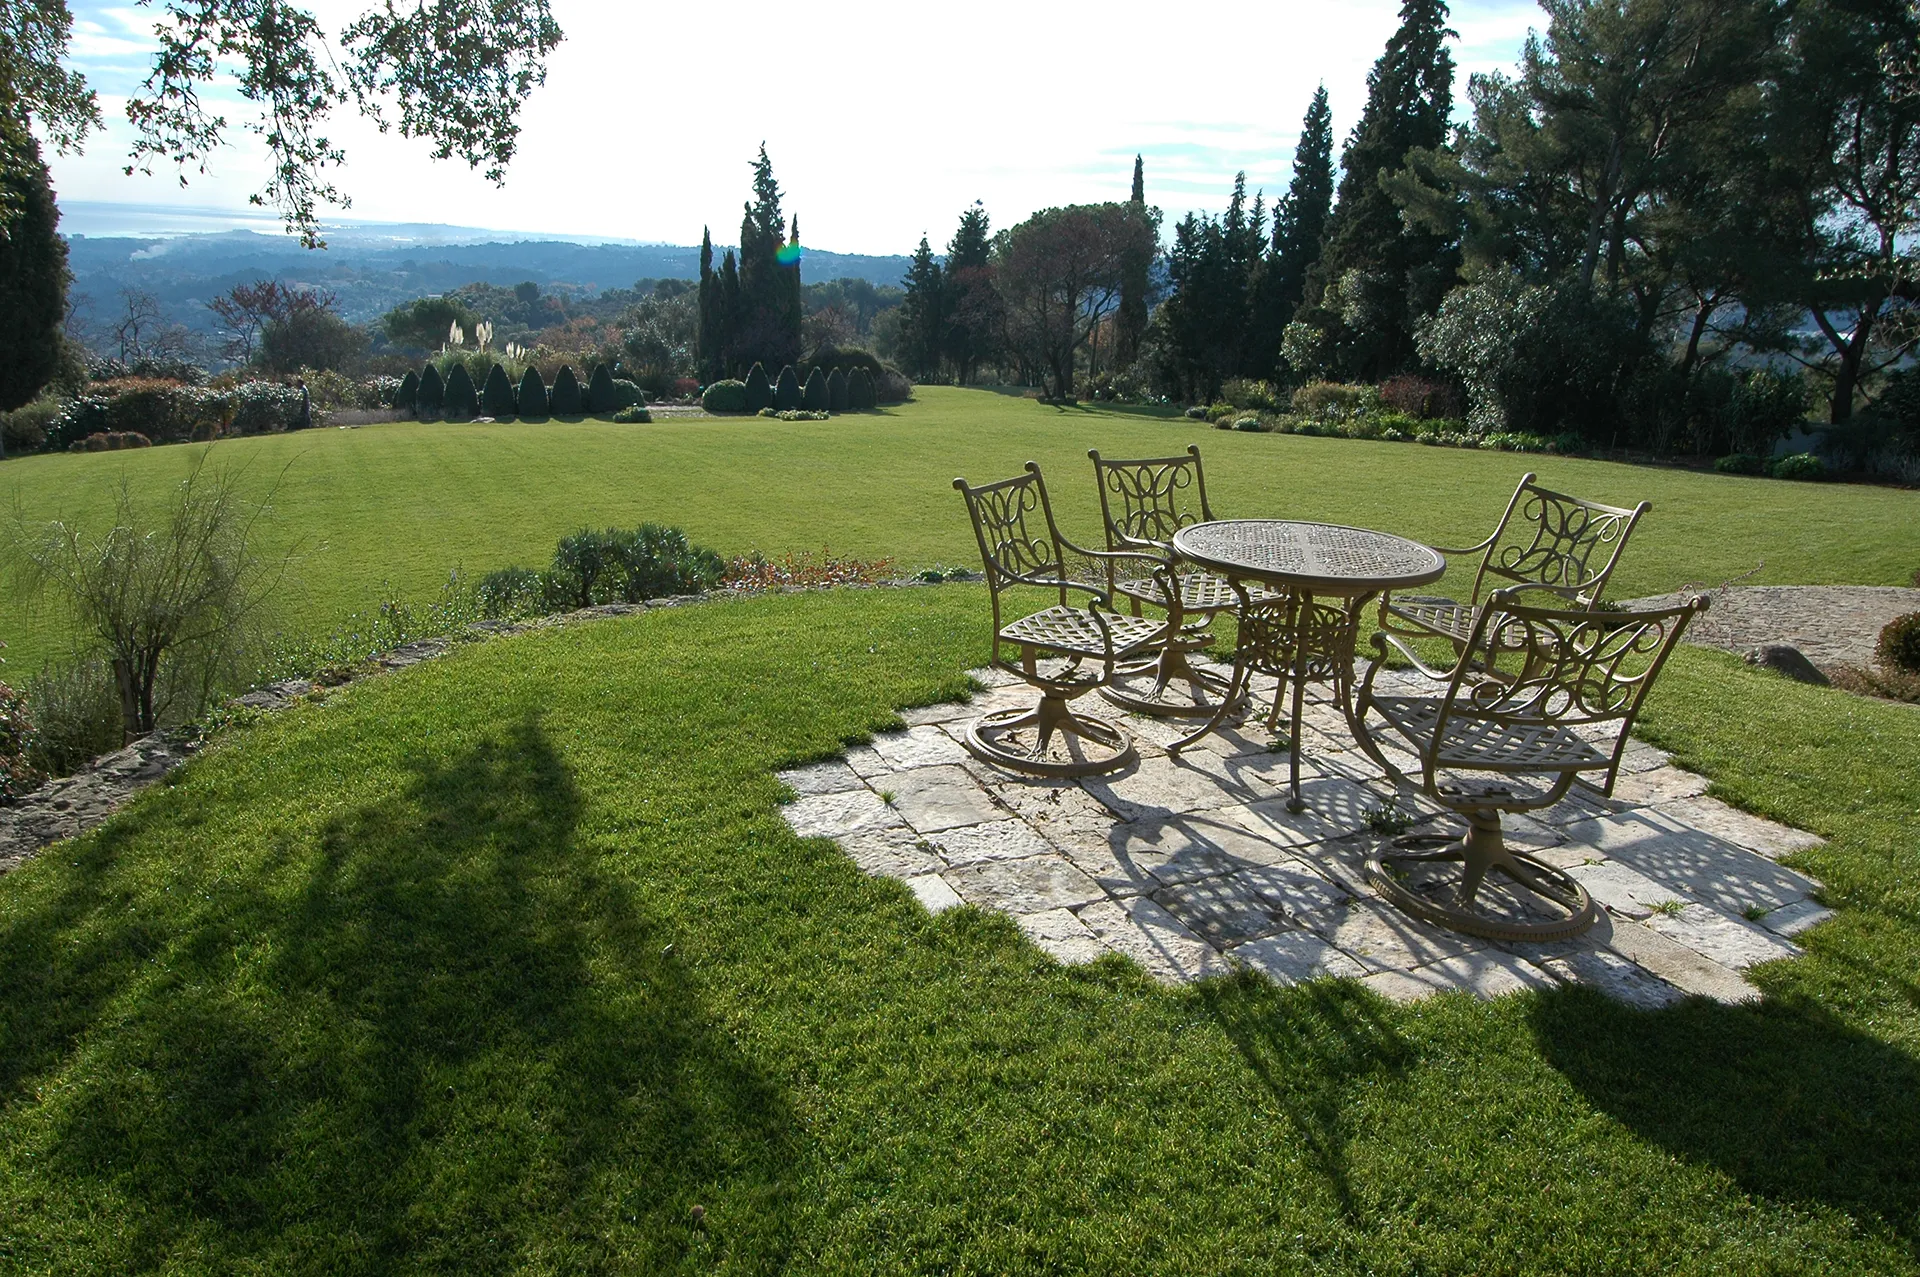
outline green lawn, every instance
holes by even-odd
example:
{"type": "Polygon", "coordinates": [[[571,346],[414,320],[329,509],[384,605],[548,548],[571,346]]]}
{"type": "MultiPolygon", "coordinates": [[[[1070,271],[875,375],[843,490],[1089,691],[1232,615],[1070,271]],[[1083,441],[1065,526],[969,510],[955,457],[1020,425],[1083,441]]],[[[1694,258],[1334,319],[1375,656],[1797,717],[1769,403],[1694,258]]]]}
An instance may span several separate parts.
{"type": "Polygon", "coordinates": [[[892,708],[954,695],[984,651],[981,590],[952,586],[730,602],[482,643],[236,734],[107,826],[0,879],[0,1259],[8,1271],[1105,1273],[1912,1272],[1920,1268],[1920,860],[1913,842],[1920,712],[1784,683],[1712,653],[1682,652],[1657,699],[1649,731],[1741,801],[1834,838],[1798,863],[1829,881],[1840,918],[1810,936],[1808,957],[1757,971],[1767,1003],[1633,1012],[1581,991],[1393,1007],[1341,982],[1281,990],[1252,979],[1167,991],[1119,961],[1063,970],[1022,941],[1010,921],[964,909],[929,918],[897,882],[864,878],[831,843],[795,839],[777,815],[774,767],[824,756],[893,721],[892,708]]]}
{"type": "MultiPolygon", "coordinates": [[[[1522,472],[1536,468],[1547,483],[1622,505],[1649,498],[1656,508],[1637,535],[1614,593],[1627,596],[1728,579],[1765,564],[1752,582],[1907,584],[1920,566],[1920,494],[1889,489],[1799,484],[1545,457],[1219,431],[1157,411],[1053,408],[987,391],[921,388],[918,402],[881,415],[792,424],[759,419],[477,425],[399,424],[231,441],[217,448],[261,489],[280,480],[267,548],[295,553],[282,621],[292,630],[324,629],[390,595],[414,603],[434,597],[454,566],[474,574],[511,563],[543,565],[557,537],[579,526],[668,521],[725,553],[823,548],[917,566],[978,563],[952,477],[982,481],[1014,474],[1029,457],[1046,467],[1069,535],[1095,538],[1098,512],[1085,451],[1152,456],[1202,444],[1218,513],[1307,517],[1377,527],[1440,543],[1469,543],[1486,534],[1522,472]]],[[[0,506],[31,526],[54,518],[104,519],[122,475],[143,495],[161,494],[190,464],[186,447],[136,452],[33,457],[0,464],[0,506]]],[[[30,670],[65,641],[57,617],[25,614],[20,599],[0,592],[0,631],[16,670],[30,670]]]]}

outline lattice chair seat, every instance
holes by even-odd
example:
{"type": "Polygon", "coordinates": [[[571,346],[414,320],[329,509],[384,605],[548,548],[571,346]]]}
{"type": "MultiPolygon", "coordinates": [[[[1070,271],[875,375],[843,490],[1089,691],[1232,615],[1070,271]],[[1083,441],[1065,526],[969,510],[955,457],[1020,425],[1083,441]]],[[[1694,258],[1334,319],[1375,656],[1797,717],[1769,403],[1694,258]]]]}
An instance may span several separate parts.
{"type": "Polygon", "coordinates": [[[1472,718],[1457,711],[1448,715],[1439,740],[1433,738],[1447,700],[1440,697],[1374,697],[1370,704],[1423,755],[1432,754],[1437,767],[1481,770],[1558,772],[1606,769],[1612,758],[1570,728],[1549,720],[1499,720],[1472,718]]]}
{"type": "Polygon", "coordinates": [[[1464,643],[1471,633],[1478,611],[1475,607],[1448,599],[1435,597],[1414,596],[1389,599],[1384,608],[1385,614],[1403,621],[1415,629],[1464,643]]]}
{"type": "MultiPolygon", "coordinates": [[[[1176,582],[1181,610],[1189,615],[1214,613],[1238,607],[1238,598],[1225,578],[1209,573],[1187,573],[1178,577],[1176,582]]],[[[1117,594],[1154,606],[1164,606],[1163,591],[1156,580],[1133,578],[1119,580],[1115,586],[1117,594]]],[[[1249,586],[1249,593],[1256,602],[1276,596],[1259,586],[1249,586]]]]}
{"type": "Polygon", "coordinates": [[[1111,636],[1112,654],[1117,657],[1128,656],[1149,646],[1161,638],[1166,629],[1165,622],[1116,614],[1103,615],[1107,628],[1105,634],[1087,609],[1068,606],[1054,606],[1015,621],[999,630],[1001,640],[1020,645],[1099,658],[1108,654],[1107,636],[1111,636]]]}

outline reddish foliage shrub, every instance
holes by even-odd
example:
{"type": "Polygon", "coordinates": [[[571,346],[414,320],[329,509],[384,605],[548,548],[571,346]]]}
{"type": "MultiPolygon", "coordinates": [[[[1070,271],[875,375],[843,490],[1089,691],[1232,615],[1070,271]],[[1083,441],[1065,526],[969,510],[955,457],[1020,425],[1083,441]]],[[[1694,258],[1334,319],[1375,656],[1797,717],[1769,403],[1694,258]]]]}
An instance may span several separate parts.
{"type": "Polygon", "coordinates": [[[1404,373],[1380,384],[1378,391],[1382,407],[1424,420],[1461,417],[1465,411],[1459,394],[1451,384],[1404,373]]]}
{"type": "Polygon", "coordinates": [[[771,559],[759,554],[731,559],[722,582],[724,588],[817,587],[823,586],[873,583],[891,578],[893,565],[891,559],[863,560],[851,557],[837,557],[824,547],[817,555],[810,551],[791,552],[771,559]]]}

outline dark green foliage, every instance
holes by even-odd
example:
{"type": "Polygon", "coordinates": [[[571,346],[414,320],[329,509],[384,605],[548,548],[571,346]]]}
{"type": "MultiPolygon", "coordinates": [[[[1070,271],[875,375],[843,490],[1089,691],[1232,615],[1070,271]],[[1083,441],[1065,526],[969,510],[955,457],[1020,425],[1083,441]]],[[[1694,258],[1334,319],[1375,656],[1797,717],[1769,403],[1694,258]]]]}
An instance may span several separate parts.
{"type": "Polygon", "coordinates": [[[773,406],[779,411],[794,410],[802,408],[800,383],[792,365],[786,365],[781,371],[775,387],[773,406]]]}
{"type": "Polygon", "coordinates": [[[939,374],[945,338],[946,309],[941,265],[934,257],[927,237],[923,235],[913,255],[905,280],[906,295],[900,306],[898,356],[910,374],[923,381],[935,379],[939,374]]]}
{"type": "Polygon", "coordinates": [[[1779,458],[1769,465],[1768,474],[1777,479],[1800,481],[1818,481],[1827,478],[1827,468],[1819,457],[1811,453],[1798,453],[1779,458]]]}
{"type": "Polygon", "coordinates": [[[944,322],[942,341],[944,356],[957,384],[966,384],[974,380],[981,363],[997,354],[1003,323],[1003,308],[991,263],[991,226],[983,205],[977,202],[962,215],[954,237],[949,241],[942,279],[944,322]]]}
{"type": "Polygon", "coordinates": [[[1272,250],[1257,270],[1244,369],[1248,374],[1268,379],[1281,373],[1279,353],[1284,329],[1302,302],[1307,272],[1320,255],[1326,224],[1331,214],[1333,193],[1331,114],[1325,85],[1318,87],[1304,119],[1288,192],[1275,208],[1272,250]]]}
{"type": "Polygon", "coordinates": [[[36,139],[6,111],[0,111],[0,208],[12,212],[11,224],[0,238],[0,390],[0,411],[10,411],[33,401],[54,376],[61,364],[68,275],[66,242],[57,233],[59,214],[36,139]]]}
{"type": "MultiPolygon", "coordinates": [[[[724,378],[727,373],[727,351],[731,338],[732,318],[731,303],[723,273],[714,268],[710,230],[703,228],[697,301],[697,325],[694,356],[697,374],[703,382],[711,383],[724,378]]],[[[733,287],[737,293],[737,278],[733,287]]]]}
{"type": "Polygon", "coordinates": [[[447,375],[443,395],[442,413],[446,420],[460,422],[471,421],[477,414],[476,392],[464,364],[455,364],[447,375]]]}
{"type": "Polygon", "coordinates": [[[690,544],[682,530],[648,523],[634,529],[582,530],[560,540],[546,578],[549,601],[559,606],[581,608],[608,602],[639,602],[650,598],[703,591],[719,583],[726,564],[714,551],[690,544]]]}
{"type": "Polygon", "coordinates": [[[1876,658],[1884,665],[1910,673],[1920,673],[1920,612],[1901,615],[1890,622],[1880,631],[1875,648],[1876,658]]]}
{"type": "Polygon", "coordinates": [[[644,405],[635,404],[620,408],[611,417],[612,421],[623,424],[648,423],[652,421],[650,410],[644,405]]]}
{"type": "Polygon", "coordinates": [[[816,366],[830,372],[834,368],[841,368],[850,376],[854,367],[865,368],[876,382],[894,370],[871,351],[856,347],[839,347],[823,344],[796,366],[797,373],[804,377],[816,366]]]}
{"type": "Polygon", "coordinates": [[[877,406],[873,381],[867,369],[863,367],[856,367],[849,376],[848,395],[848,411],[872,411],[877,406]]]}
{"type": "Polygon", "coordinates": [[[644,394],[639,384],[631,380],[615,377],[611,382],[614,407],[616,410],[635,406],[644,403],[644,394]]]}
{"type": "MultiPolygon", "coordinates": [[[[1149,288],[1152,253],[1131,252],[1122,268],[1120,300],[1116,317],[1116,359],[1121,368],[1130,367],[1138,358],[1148,323],[1147,293],[1149,288]]],[[[1129,201],[1144,213],[1145,206],[1143,157],[1136,155],[1129,201]]]]}
{"type": "Polygon", "coordinates": [[[417,415],[422,419],[439,416],[443,410],[445,399],[444,381],[436,367],[430,364],[424,368],[420,377],[415,402],[417,415]]]}
{"type": "Polygon", "coordinates": [[[778,255],[790,238],[781,206],[781,193],[763,144],[754,163],[753,200],[746,205],[741,226],[738,287],[729,359],[734,368],[750,360],[776,366],[794,361],[800,356],[802,315],[799,262],[781,263],[778,255]]]}
{"type": "Polygon", "coordinates": [[[715,382],[709,385],[703,393],[702,400],[703,410],[712,415],[729,415],[744,414],[749,411],[745,382],[729,379],[715,382]]]}
{"type": "Polygon", "coordinates": [[[28,754],[35,741],[34,723],[24,698],[5,683],[0,681],[0,805],[5,805],[38,785],[38,775],[28,762],[28,754]]]}
{"type": "Polygon", "coordinates": [[[1766,463],[1762,458],[1749,454],[1737,453],[1718,458],[1714,463],[1713,468],[1718,473],[1734,475],[1756,476],[1765,473],[1766,463]]]}
{"type": "Polygon", "coordinates": [[[591,373],[586,395],[586,412],[595,415],[607,414],[621,406],[610,368],[602,363],[595,366],[591,373]]]}
{"type": "Polygon", "coordinates": [[[1734,451],[1770,455],[1774,444],[1788,435],[1805,417],[1808,399],[1805,382],[1798,375],[1757,368],[1746,371],[1735,384],[1730,398],[1723,411],[1723,424],[1734,451]]]}
{"type": "Polygon", "coordinates": [[[545,418],[549,412],[549,398],[544,381],[537,368],[529,364],[522,377],[516,395],[516,406],[518,415],[523,418],[545,418]]]}
{"type": "Polygon", "coordinates": [[[484,415],[498,418],[514,416],[515,410],[514,388],[502,365],[494,363],[489,371],[482,389],[482,404],[484,415]]]}
{"type": "Polygon", "coordinates": [[[557,373],[549,397],[549,411],[556,416],[574,416],[583,413],[583,398],[577,378],[570,365],[563,365],[557,373]]]}
{"type": "Polygon", "coordinates": [[[410,368],[400,382],[394,394],[391,406],[399,411],[411,412],[416,409],[421,376],[410,368]]]}
{"type": "Polygon", "coordinates": [[[846,375],[841,368],[835,367],[827,379],[828,409],[832,412],[845,412],[848,407],[848,385],[846,375]]]}
{"type": "Polygon", "coordinates": [[[482,318],[454,296],[442,295],[415,299],[390,310],[379,322],[390,343],[404,349],[432,352],[448,342],[451,326],[457,323],[470,335],[482,318]]]}
{"type": "Polygon", "coordinates": [[[546,582],[540,573],[516,566],[496,570],[483,577],[475,586],[475,601],[482,615],[489,619],[513,618],[539,614],[545,610],[546,582]]]}
{"type": "Polygon", "coordinates": [[[120,695],[110,664],[94,656],[73,656],[49,664],[27,680],[24,690],[34,718],[35,739],[26,761],[36,770],[54,777],[70,775],[95,758],[119,748],[124,741],[120,695]]]}
{"type": "Polygon", "coordinates": [[[744,383],[746,411],[755,413],[772,406],[773,400],[772,386],[762,365],[756,362],[749,371],[744,383]]]}
{"type": "Polygon", "coordinates": [[[312,305],[295,309],[284,318],[269,322],[260,333],[260,355],[262,363],[271,371],[290,374],[304,370],[336,370],[364,349],[367,343],[366,334],[328,306],[312,305]]]}
{"type": "Polygon", "coordinates": [[[802,390],[802,408],[813,411],[827,411],[830,407],[830,399],[827,381],[820,367],[815,366],[807,377],[802,390]]]}

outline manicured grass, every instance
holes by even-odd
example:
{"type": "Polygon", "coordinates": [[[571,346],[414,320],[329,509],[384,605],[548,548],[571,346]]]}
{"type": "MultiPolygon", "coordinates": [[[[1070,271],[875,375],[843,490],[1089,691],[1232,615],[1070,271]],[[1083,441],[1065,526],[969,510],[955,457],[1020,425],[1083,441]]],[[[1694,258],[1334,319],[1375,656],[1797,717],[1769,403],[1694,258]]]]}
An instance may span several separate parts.
{"type": "Polygon", "coordinates": [[[796,840],[777,817],[774,767],[832,754],[906,705],[955,694],[983,650],[982,592],[954,586],[722,603],[478,645],[241,733],[106,827],[0,880],[0,1256],[18,1271],[1162,1272],[1911,1272],[1920,1266],[1920,930],[1911,819],[1920,801],[1920,712],[1787,685],[1710,654],[1682,653],[1660,695],[1651,730],[1746,802],[1834,837],[1803,863],[1832,882],[1842,918],[1811,936],[1808,957],[1759,971],[1767,1004],[1632,1012],[1580,991],[1394,1008],[1340,982],[1281,991],[1254,979],[1165,991],[1117,960],[1074,971],[1050,964],[1005,921],[962,909],[931,919],[897,883],[864,878],[829,842],[796,840]]]}
{"type": "MultiPolygon", "coordinates": [[[[1649,498],[1656,508],[1637,535],[1612,593],[1624,597],[1725,580],[1765,564],[1752,582],[1906,584],[1920,564],[1920,494],[1880,488],[1799,484],[1558,458],[1219,431],[1157,411],[1051,408],[989,391],[921,388],[917,402],[884,414],[796,424],[757,419],[480,425],[400,424],[233,441],[218,446],[261,489],[280,479],[267,547],[294,553],[282,622],[294,631],[325,628],[388,597],[419,603],[435,596],[454,566],[476,574],[511,563],[542,566],[559,536],[580,526],[670,521],[725,554],[822,548],[918,566],[979,563],[952,478],[980,481],[1016,474],[1029,457],[1046,468],[1069,536],[1097,537],[1097,509],[1086,449],[1116,456],[1163,455],[1201,444],[1218,514],[1303,517],[1375,527],[1442,544],[1471,544],[1490,528],[1520,475],[1530,469],[1563,489],[1626,505],[1649,498]]],[[[187,448],[32,458],[0,465],[0,510],[17,508],[26,522],[104,519],[122,475],[141,493],[160,497],[190,463],[187,448]]],[[[23,616],[20,601],[0,588],[0,634],[17,673],[62,644],[61,622],[49,615],[23,616]]]]}

